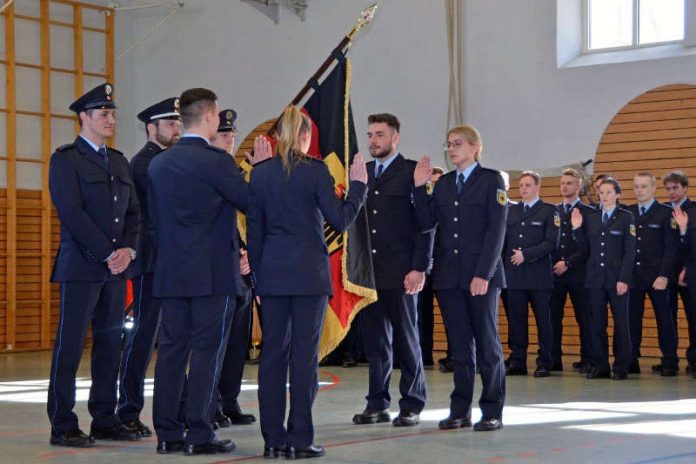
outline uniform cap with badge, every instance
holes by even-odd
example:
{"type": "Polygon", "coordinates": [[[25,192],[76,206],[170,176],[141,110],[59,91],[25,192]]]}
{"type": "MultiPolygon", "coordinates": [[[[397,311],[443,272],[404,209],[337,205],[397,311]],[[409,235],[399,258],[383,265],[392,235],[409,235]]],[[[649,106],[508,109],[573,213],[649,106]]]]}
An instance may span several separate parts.
{"type": "Polygon", "coordinates": [[[218,128],[218,132],[222,132],[237,131],[235,124],[237,117],[237,112],[231,109],[225,109],[220,112],[219,115],[220,122],[218,128]]]}
{"type": "Polygon", "coordinates": [[[141,111],[137,116],[140,121],[146,124],[162,119],[179,120],[181,119],[179,97],[172,97],[161,101],[141,111]]]}
{"type": "Polygon", "coordinates": [[[116,109],[117,107],[114,100],[113,91],[113,86],[109,83],[105,83],[97,86],[81,96],[69,106],[70,111],[78,113],[92,109],[116,109]]]}

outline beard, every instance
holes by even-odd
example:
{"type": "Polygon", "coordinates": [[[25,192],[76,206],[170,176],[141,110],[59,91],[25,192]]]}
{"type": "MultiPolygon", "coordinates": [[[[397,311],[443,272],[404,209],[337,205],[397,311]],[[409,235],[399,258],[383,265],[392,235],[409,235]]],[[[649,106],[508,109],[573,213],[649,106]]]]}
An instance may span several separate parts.
{"type": "Polygon", "coordinates": [[[387,157],[390,153],[391,149],[385,148],[379,151],[374,151],[370,148],[370,153],[373,158],[380,159],[387,157]]]}
{"type": "Polygon", "coordinates": [[[168,148],[172,146],[179,140],[180,136],[178,135],[174,135],[170,137],[165,137],[158,131],[155,136],[158,143],[168,148]]]}

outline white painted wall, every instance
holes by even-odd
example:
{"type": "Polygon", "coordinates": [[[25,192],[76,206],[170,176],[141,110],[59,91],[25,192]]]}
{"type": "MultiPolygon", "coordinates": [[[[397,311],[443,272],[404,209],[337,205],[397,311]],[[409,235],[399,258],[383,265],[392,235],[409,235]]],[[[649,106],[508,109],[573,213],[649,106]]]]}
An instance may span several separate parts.
{"type": "MultiPolygon", "coordinates": [[[[279,114],[357,20],[360,10],[369,5],[370,1],[310,0],[305,23],[288,10],[281,10],[281,21],[278,25],[248,4],[237,0],[188,0],[184,9],[141,43],[117,65],[117,87],[121,118],[116,145],[130,156],[145,143],[144,131],[135,118],[136,113],[150,104],[194,86],[210,87],[219,94],[221,107],[231,107],[239,111],[238,127],[241,135],[245,135],[258,124],[279,114]]],[[[353,63],[352,102],[361,150],[365,151],[366,115],[375,112],[393,112],[402,122],[401,150],[415,158],[424,152],[439,153],[445,136],[448,92],[448,68],[444,1],[382,0],[374,22],[355,42],[349,53],[353,63]]],[[[117,19],[117,55],[133,40],[145,33],[167,13],[162,9],[119,12],[117,19]]]]}
{"type": "MultiPolygon", "coordinates": [[[[484,161],[492,167],[511,169],[555,167],[593,157],[600,138],[612,117],[630,100],[649,89],[670,83],[696,83],[696,57],[690,56],[625,63],[558,69],[556,65],[556,0],[464,0],[465,61],[464,70],[464,116],[481,131],[484,142],[484,161]]],[[[578,2],[582,0],[558,0],[562,2],[578,2]]]]}

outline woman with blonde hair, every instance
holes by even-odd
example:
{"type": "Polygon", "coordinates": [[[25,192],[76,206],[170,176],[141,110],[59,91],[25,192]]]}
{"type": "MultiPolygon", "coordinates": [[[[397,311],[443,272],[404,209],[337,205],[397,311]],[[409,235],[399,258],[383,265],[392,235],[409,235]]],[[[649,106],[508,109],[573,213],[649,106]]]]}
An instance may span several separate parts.
{"type": "Polygon", "coordinates": [[[350,182],[347,198],[337,198],[332,175],[324,163],[307,155],[312,136],[310,119],[294,106],[288,106],[283,113],[277,128],[277,156],[255,167],[251,175],[247,218],[249,258],[257,283],[257,295],[262,298],[263,351],[259,371],[260,424],[265,444],[263,457],[276,458],[283,452],[289,460],[325,455],[324,447],[315,445],[311,409],[318,388],[317,369],[321,325],[332,289],[327,248],[324,233],[324,221],[340,232],[345,231],[354,221],[365,200],[367,192],[367,173],[363,156],[357,153],[350,168],[350,182]],[[290,379],[290,410],[286,429],[284,425],[288,366],[290,379]]]}

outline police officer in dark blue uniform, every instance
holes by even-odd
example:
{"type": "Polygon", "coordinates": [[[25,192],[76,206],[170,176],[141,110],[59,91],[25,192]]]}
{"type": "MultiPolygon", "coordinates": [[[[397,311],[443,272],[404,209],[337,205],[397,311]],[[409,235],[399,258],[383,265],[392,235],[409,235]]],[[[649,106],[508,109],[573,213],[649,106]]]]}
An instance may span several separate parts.
{"type": "Polygon", "coordinates": [[[126,292],[126,270],[136,256],[139,210],[138,201],[126,158],[119,152],[106,146],[107,139],[113,136],[116,120],[112,85],[105,83],[91,90],[70,105],[70,110],[78,114],[81,132],[73,143],[59,147],[51,158],[49,172],[49,189],[61,223],[61,237],[51,279],[61,285],[60,318],[55,341],[50,378],[47,410],[51,425],[51,445],[83,447],[91,446],[95,439],[137,440],[140,436],[138,432],[123,425],[115,413],[118,370],[126,292]],[[74,411],[76,374],[82,354],[86,332],[91,323],[92,330],[91,385],[88,407],[93,420],[89,437],[80,430],[77,417],[74,411]]]}
{"type": "Polygon", "coordinates": [[[398,151],[400,123],[393,114],[372,114],[368,118],[369,151],[375,160],[368,163],[369,191],[366,205],[370,232],[372,259],[379,300],[363,309],[362,321],[364,349],[369,365],[369,387],[366,410],[353,416],[353,424],[370,424],[390,421],[389,410],[391,399],[389,391],[394,356],[401,370],[399,414],[393,421],[394,426],[412,426],[417,424],[426,399],[423,364],[418,330],[417,305],[417,294],[422,289],[430,262],[433,234],[421,232],[416,221],[413,199],[413,173],[415,162],[405,159],[398,151]]]}
{"type": "Polygon", "coordinates": [[[562,354],[563,321],[566,300],[569,295],[574,311],[575,319],[578,325],[580,340],[580,361],[572,363],[573,368],[587,375],[591,369],[591,346],[589,337],[590,325],[590,316],[587,292],[585,288],[586,268],[587,255],[583,249],[577,246],[570,219],[572,209],[577,208],[585,217],[594,209],[580,201],[579,194],[582,184],[582,178],[579,172],[573,169],[567,169],[562,172],[560,183],[560,189],[563,201],[556,206],[561,219],[561,231],[559,245],[552,255],[554,278],[554,286],[550,300],[553,340],[551,353],[552,361],[552,371],[563,371],[562,354]]]}
{"type": "MultiPolygon", "coordinates": [[[[155,377],[153,408],[153,420],[158,439],[157,452],[163,454],[183,450],[188,455],[230,452],[236,447],[231,440],[217,440],[212,425],[217,403],[217,387],[231,320],[234,314],[239,272],[239,252],[235,238],[237,209],[245,210],[247,203],[246,184],[232,158],[224,151],[210,145],[208,140],[216,134],[219,123],[219,109],[215,93],[207,89],[196,88],[184,91],[180,98],[180,109],[184,132],[177,144],[154,158],[148,170],[148,201],[151,237],[157,253],[153,295],[161,299],[161,321],[155,377]],[[184,422],[179,419],[178,408],[182,393],[187,364],[189,368],[185,421],[189,429],[184,440],[184,422]]],[[[270,151],[267,143],[257,151],[260,160],[270,151]]]]}
{"type": "MultiPolygon", "coordinates": [[[[670,306],[676,326],[678,309],[678,299],[681,297],[688,325],[689,343],[686,352],[687,365],[686,370],[687,374],[696,374],[696,301],[690,298],[691,293],[685,282],[686,274],[685,270],[686,262],[690,261],[691,254],[687,253],[678,253],[675,265],[675,278],[670,280],[669,286],[670,306]]],[[[688,178],[682,171],[672,171],[662,179],[669,200],[666,204],[676,211],[677,207],[685,213],[696,205],[696,203],[687,197],[689,182],[688,178]]],[[[653,365],[653,371],[661,372],[662,364],[653,365]]],[[[691,277],[696,277],[695,273],[689,273],[691,277]]]]}
{"type": "Polygon", "coordinates": [[[593,368],[587,375],[587,379],[610,378],[617,380],[626,380],[631,357],[631,345],[629,329],[629,296],[628,289],[632,279],[632,272],[635,254],[636,232],[633,214],[629,211],[616,206],[622,188],[615,179],[608,177],[601,180],[599,193],[602,209],[588,214],[586,222],[579,209],[575,208],[571,214],[571,221],[579,246],[585,248],[588,253],[586,284],[588,289],[591,315],[591,338],[593,358],[593,368]],[[610,303],[614,325],[614,354],[615,358],[612,375],[609,363],[607,328],[608,324],[607,303],[610,303]]]}
{"type": "Polygon", "coordinates": [[[457,169],[443,176],[436,185],[432,197],[427,197],[424,186],[430,171],[430,161],[426,156],[420,160],[414,174],[419,225],[426,231],[439,225],[439,239],[434,258],[433,283],[449,335],[451,355],[454,363],[454,390],[451,395],[450,416],[438,423],[441,429],[471,428],[471,409],[477,364],[480,369],[483,387],[479,403],[483,418],[473,426],[476,431],[490,431],[502,428],[502,413],[505,395],[505,372],[501,345],[498,333],[498,290],[506,284],[501,257],[506,227],[507,197],[503,179],[497,171],[481,167],[479,162],[482,143],[478,131],[470,126],[458,126],[449,131],[447,145],[448,156],[457,169]]]}
{"type": "Polygon", "coordinates": [[[643,318],[646,294],[651,298],[657,325],[659,345],[662,353],[660,375],[665,376],[676,376],[678,372],[677,342],[676,325],[669,304],[668,282],[674,278],[674,270],[678,244],[677,225],[672,216],[672,208],[657,202],[654,197],[656,188],[655,176],[643,171],[634,177],[634,192],[638,203],[629,207],[635,218],[637,226],[636,255],[630,292],[630,304],[629,317],[632,352],[632,364],[629,373],[640,373],[638,361],[642,336],[643,318]]]}
{"type": "Polygon", "coordinates": [[[324,456],[324,448],[313,443],[314,433],[311,409],[318,389],[318,354],[322,322],[332,288],[327,249],[324,232],[324,220],[339,232],[345,231],[355,219],[366,197],[367,174],[364,159],[358,153],[350,170],[350,182],[347,199],[343,200],[336,197],[333,178],[324,162],[306,156],[311,140],[311,122],[296,106],[289,106],[284,111],[277,129],[277,156],[252,170],[249,189],[248,238],[250,263],[257,279],[257,292],[263,303],[263,348],[259,370],[259,400],[261,428],[265,444],[264,458],[276,458],[283,451],[288,460],[324,456]],[[285,420],[288,367],[291,403],[286,429],[285,420]]]}
{"type": "MultiPolygon", "coordinates": [[[[254,423],[256,419],[253,414],[244,414],[238,402],[238,397],[240,393],[249,341],[252,309],[252,276],[248,261],[247,249],[240,242],[240,276],[242,281],[237,284],[236,308],[232,321],[218,388],[219,392],[218,406],[215,416],[215,421],[219,427],[226,427],[232,424],[243,425],[254,423]]],[[[216,136],[211,140],[212,145],[225,150],[231,157],[234,153],[237,130],[236,125],[237,113],[232,109],[225,109],[219,113],[220,122],[216,136]]]]}
{"type": "Polygon", "coordinates": [[[519,188],[522,201],[516,205],[508,208],[504,261],[508,299],[507,314],[509,327],[508,343],[511,350],[506,375],[527,375],[528,321],[528,307],[530,303],[536,320],[539,346],[535,377],[549,377],[551,366],[551,351],[553,336],[551,322],[549,300],[553,285],[553,276],[551,255],[556,249],[559,236],[560,218],[554,206],[544,202],[538,197],[541,184],[541,175],[532,171],[523,171],[519,179],[519,188]]]}
{"type": "Polygon", "coordinates": [[[153,275],[156,257],[149,237],[147,191],[147,171],[150,163],[161,151],[174,145],[179,139],[181,132],[181,123],[178,98],[168,98],[149,107],[138,114],[138,119],[144,123],[148,137],[148,142],[131,160],[130,167],[141,209],[140,220],[140,238],[138,250],[138,258],[134,263],[132,274],[133,293],[134,297],[132,308],[134,321],[133,329],[125,331],[125,343],[121,358],[118,412],[120,420],[129,427],[138,430],[143,437],[149,437],[153,433],[139,418],[144,405],[144,382],[153,349],[159,321],[159,300],[152,296],[153,275]]]}

